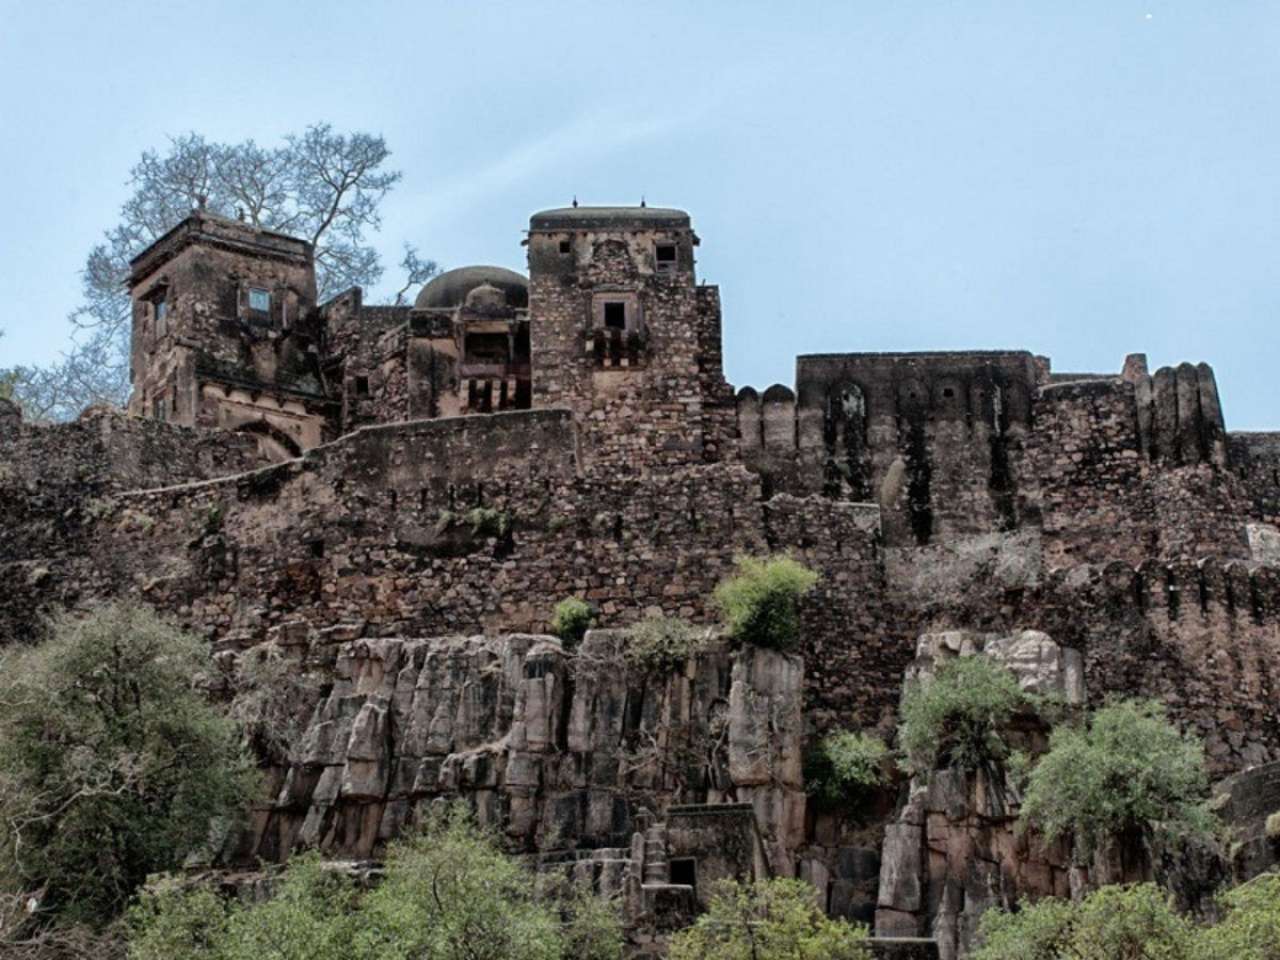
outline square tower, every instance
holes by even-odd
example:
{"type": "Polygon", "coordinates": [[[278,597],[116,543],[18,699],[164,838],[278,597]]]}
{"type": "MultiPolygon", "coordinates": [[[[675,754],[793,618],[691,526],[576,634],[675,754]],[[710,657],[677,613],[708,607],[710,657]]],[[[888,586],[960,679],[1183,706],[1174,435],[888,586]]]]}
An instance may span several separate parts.
{"type": "Polygon", "coordinates": [[[319,358],[321,334],[317,312],[313,252],[309,243],[197,210],[132,260],[128,283],[133,304],[130,413],[186,425],[240,429],[258,433],[265,456],[277,460],[318,444],[329,433],[335,405],[327,398],[319,358]]]}
{"type": "Polygon", "coordinates": [[[573,410],[583,441],[583,463],[630,474],[715,459],[720,418],[707,416],[710,409],[724,409],[732,420],[732,406],[720,364],[720,315],[717,288],[696,285],[694,248],[700,243],[684,210],[641,207],[573,207],[543,211],[532,216],[528,238],[530,341],[533,407],[563,406],[573,410]]]}

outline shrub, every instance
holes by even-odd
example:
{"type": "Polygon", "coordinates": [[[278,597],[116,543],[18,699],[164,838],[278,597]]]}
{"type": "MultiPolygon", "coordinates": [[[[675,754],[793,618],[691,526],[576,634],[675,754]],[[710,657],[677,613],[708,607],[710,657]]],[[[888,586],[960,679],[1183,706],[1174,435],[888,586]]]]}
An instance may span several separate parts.
{"type": "Polygon", "coordinates": [[[554,634],[559,637],[564,645],[568,648],[576,647],[581,641],[592,623],[594,616],[591,606],[579,598],[569,597],[559,602],[554,609],[551,627],[554,634]]]}
{"type": "Polygon", "coordinates": [[[983,915],[979,933],[980,947],[970,954],[970,960],[1058,960],[1069,957],[1075,960],[1200,960],[1195,948],[1196,932],[1194,925],[1172,907],[1169,895],[1158,886],[1149,884],[1101,887],[1078,903],[1052,898],[1023,904],[1017,913],[992,908],[983,915]]]}
{"type": "Polygon", "coordinates": [[[967,656],[944,661],[938,665],[932,678],[915,681],[909,685],[904,696],[899,737],[900,746],[910,768],[917,773],[925,773],[940,766],[972,770],[984,765],[1001,762],[1010,754],[1003,733],[1012,717],[1030,704],[1013,674],[999,663],[983,656],[967,656]]]}
{"type": "Polygon", "coordinates": [[[644,619],[627,629],[625,656],[630,665],[645,673],[670,673],[681,667],[688,659],[707,647],[710,641],[710,630],[698,628],[680,619],[659,616],[644,619]]]}
{"type": "Polygon", "coordinates": [[[1218,900],[1224,912],[1223,919],[1216,926],[1203,929],[1197,940],[1197,960],[1273,960],[1280,955],[1280,874],[1261,875],[1221,895],[1218,900]]]}
{"type": "Polygon", "coordinates": [[[1162,705],[1149,701],[1126,701],[1101,708],[1084,727],[1059,727],[1051,734],[1049,750],[1030,772],[1021,812],[1023,823],[1036,825],[1050,840],[1072,833],[1085,854],[1092,851],[1103,841],[1131,830],[1155,828],[1177,836],[1211,834],[1214,822],[1205,799],[1208,788],[1202,743],[1192,737],[1183,737],[1167,720],[1162,705]]]}
{"type": "Polygon", "coordinates": [[[13,891],[43,889],[40,915],[53,921],[101,924],[116,916],[149,873],[175,868],[208,839],[212,823],[240,813],[256,790],[255,770],[241,746],[238,725],[207,702],[194,681],[211,667],[206,645],[138,607],[115,604],[80,620],[65,617],[55,622],[48,642],[8,654],[0,666],[0,793],[5,799],[5,816],[0,819],[0,887],[13,891]]]}
{"type": "Polygon", "coordinates": [[[505,537],[511,528],[511,517],[509,513],[488,507],[476,507],[462,514],[449,510],[442,510],[437,518],[436,531],[438,535],[451,528],[466,525],[472,537],[505,537]]]}
{"type": "Polygon", "coordinates": [[[456,960],[622,960],[622,929],[617,905],[581,892],[561,902],[540,895],[535,875],[523,862],[503,853],[495,836],[475,825],[461,804],[430,814],[418,831],[388,845],[384,879],[364,893],[345,875],[327,868],[313,855],[291,859],[272,898],[258,903],[229,902],[205,888],[180,889],[172,884],[147,893],[131,911],[132,960],[456,960]]]}
{"type": "Polygon", "coordinates": [[[866,931],[841,919],[829,918],[817,905],[814,888],[806,882],[792,879],[776,879],[745,884],[727,880],[718,884],[711,896],[707,911],[690,927],[675,934],[670,943],[669,960],[872,960],[866,943],[866,931]]]}
{"type": "Polygon", "coordinates": [[[357,931],[357,888],[348,875],[324,866],[317,853],[292,858],[269,899],[255,903],[242,903],[225,899],[205,886],[182,887],[168,880],[145,892],[130,912],[130,960],[322,960],[346,960],[354,955],[357,931]]]}
{"type": "Polygon", "coordinates": [[[723,614],[727,635],[739,643],[784,650],[794,646],[799,638],[798,601],[813,588],[818,579],[817,575],[789,557],[777,556],[767,558],[739,557],[736,562],[737,573],[721,582],[715,590],[714,599],[723,614]]]}
{"type": "Polygon", "coordinates": [[[819,806],[831,809],[857,806],[869,792],[882,784],[885,779],[883,764],[890,751],[882,739],[872,734],[843,730],[828,735],[813,749],[806,765],[805,778],[807,790],[819,806]]]}

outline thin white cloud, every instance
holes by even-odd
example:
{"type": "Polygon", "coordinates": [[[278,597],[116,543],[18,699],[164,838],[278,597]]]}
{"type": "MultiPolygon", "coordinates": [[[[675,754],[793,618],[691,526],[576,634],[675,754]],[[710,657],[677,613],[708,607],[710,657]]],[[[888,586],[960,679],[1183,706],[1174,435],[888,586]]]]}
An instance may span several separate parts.
{"type": "Polygon", "coordinates": [[[629,111],[624,109],[598,110],[582,115],[545,135],[518,145],[491,163],[436,184],[417,198],[433,224],[440,225],[463,213],[480,199],[562,167],[568,158],[577,163],[601,159],[641,143],[654,141],[693,125],[713,108],[717,98],[704,98],[699,105],[639,118],[625,119],[629,111]]]}

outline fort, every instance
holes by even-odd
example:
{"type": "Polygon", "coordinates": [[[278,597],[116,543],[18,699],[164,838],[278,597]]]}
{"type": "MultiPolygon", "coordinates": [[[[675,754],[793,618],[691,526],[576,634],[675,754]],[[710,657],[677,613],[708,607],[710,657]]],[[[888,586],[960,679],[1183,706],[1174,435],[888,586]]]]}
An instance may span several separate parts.
{"type": "Polygon", "coordinates": [[[624,894],[642,948],[722,875],[792,875],[812,881],[830,912],[873,924],[885,956],[958,955],[983,908],[1081,882],[1062,852],[1031,852],[976,784],[903,785],[867,827],[808,808],[800,760],[807,743],[838,726],[892,733],[906,673],[945,650],[1001,648],[1035,675],[1052,674],[1090,705],[1117,694],[1152,696],[1205,741],[1215,777],[1248,777],[1280,756],[1280,433],[1228,432],[1213,371],[1204,362],[1150,370],[1143,354],[1128,355],[1113,372],[1054,372],[1049,359],[1023,351],[801,355],[792,385],[733,389],[723,376],[720,292],[696,277],[697,236],[688,213],[670,208],[577,206],[534,214],[525,237],[529,276],[493,266],[461,267],[430,280],[411,307],[366,306],[358,288],[317,304],[310,245],[197,210],[131,262],[133,394],[127,411],[90,408],[73,424],[37,425],[0,400],[0,636],[28,636],[47,612],[132,596],[207,637],[225,670],[266,642],[280,646],[317,685],[289,749],[263,755],[270,788],[226,858],[240,863],[315,847],[335,857],[374,857],[425,802],[460,795],[542,865],[624,894]],[[627,625],[656,612],[711,625],[710,593],[740,554],[789,553],[821,575],[804,608],[801,652],[712,650],[665,678],[612,670],[627,625]],[[603,626],[572,654],[545,634],[556,601],[584,597],[603,626]]]}

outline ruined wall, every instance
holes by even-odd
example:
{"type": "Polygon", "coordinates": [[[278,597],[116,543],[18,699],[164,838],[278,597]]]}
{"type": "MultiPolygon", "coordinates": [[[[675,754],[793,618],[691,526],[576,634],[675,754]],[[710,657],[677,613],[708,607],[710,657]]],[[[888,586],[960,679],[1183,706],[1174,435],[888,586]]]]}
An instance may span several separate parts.
{"type": "MultiPolygon", "coordinates": [[[[91,580],[88,552],[89,530],[115,508],[108,506],[110,496],[126,489],[162,487],[175,482],[197,481],[258,467],[258,448],[253,438],[217,431],[204,431],[97,410],[75,422],[50,426],[25,425],[10,419],[0,431],[0,583],[0,642],[31,635],[43,616],[77,600],[91,580]]],[[[137,562],[145,563],[145,547],[139,544],[137,562]]]]}
{"type": "MultiPolygon", "coordinates": [[[[1280,531],[1280,433],[1233,433],[1228,438],[1232,468],[1244,489],[1248,509],[1254,521],[1272,530],[1280,531]]],[[[1280,554],[1270,557],[1270,562],[1280,562],[1280,554]]],[[[1260,538],[1265,536],[1264,531],[1259,531],[1260,538]]]]}
{"type": "Polygon", "coordinates": [[[797,359],[797,424],[801,479],[807,489],[855,500],[879,500],[883,510],[886,543],[927,545],[931,540],[1012,528],[1018,524],[1016,462],[1031,419],[1030,402],[1036,383],[1036,368],[1029,353],[958,353],[954,354],[858,354],[803,356],[797,359]]]}

